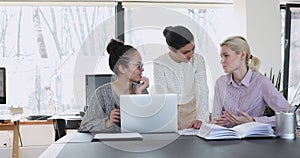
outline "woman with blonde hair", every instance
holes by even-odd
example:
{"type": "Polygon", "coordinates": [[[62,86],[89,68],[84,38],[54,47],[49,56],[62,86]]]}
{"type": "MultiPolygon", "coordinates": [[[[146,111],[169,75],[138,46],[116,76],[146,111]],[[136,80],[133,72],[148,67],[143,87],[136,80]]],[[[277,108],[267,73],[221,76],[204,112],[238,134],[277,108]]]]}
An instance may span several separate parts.
{"type": "Polygon", "coordinates": [[[221,62],[223,69],[226,74],[218,78],[215,85],[215,92],[212,116],[212,123],[214,123],[223,126],[230,127],[248,122],[257,122],[268,123],[275,127],[275,116],[268,117],[263,115],[265,107],[269,105],[275,112],[284,111],[288,109],[289,104],[286,100],[267,77],[258,72],[260,62],[258,58],[252,55],[247,40],[241,36],[233,36],[228,38],[220,44],[221,48],[221,62]]]}

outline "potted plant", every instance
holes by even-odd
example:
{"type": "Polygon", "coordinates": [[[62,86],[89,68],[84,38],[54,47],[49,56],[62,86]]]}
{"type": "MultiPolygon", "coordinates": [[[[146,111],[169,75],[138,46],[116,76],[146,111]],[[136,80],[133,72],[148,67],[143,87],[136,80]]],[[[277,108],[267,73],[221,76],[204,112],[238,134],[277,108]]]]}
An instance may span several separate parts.
{"type": "MultiPolygon", "coordinates": [[[[279,91],[282,93],[284,89],[282,90],[280,90],[281,86],[281,71],[280,69],[277,75],[276,82],[275,79],[275,74],[273,74],[273,71],[271,67],[269,77],[271,81],[277,89],[279,91]]],[[[264,116],[273,116],[275,115],[275,111],[272,109],[267,105],[264,111],[264,116]]],[[[264,75],[267,76],[266,72],[264,75]]]]}

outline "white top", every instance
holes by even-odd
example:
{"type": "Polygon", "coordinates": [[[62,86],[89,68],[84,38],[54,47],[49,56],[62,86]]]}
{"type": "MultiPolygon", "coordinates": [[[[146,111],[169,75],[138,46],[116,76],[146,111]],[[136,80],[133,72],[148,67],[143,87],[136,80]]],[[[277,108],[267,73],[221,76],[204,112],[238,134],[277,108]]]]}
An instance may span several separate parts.
{"type": "Polygon", "coordinates": [[[209,114],[208,109],[208,91],[206,71],[205,61],[203,57],[199,54],[194,53],[194,56],[189,63],[183,63],[185,62],[177,63],[169,56],[169,52],[160,56],[154,60],[154,71],[155,93],[176,93],[178,96],[178,104],[184,104],[190,102],[194,97],[196,98],[198,114],[198,119],[207,122],[209,114]]]}

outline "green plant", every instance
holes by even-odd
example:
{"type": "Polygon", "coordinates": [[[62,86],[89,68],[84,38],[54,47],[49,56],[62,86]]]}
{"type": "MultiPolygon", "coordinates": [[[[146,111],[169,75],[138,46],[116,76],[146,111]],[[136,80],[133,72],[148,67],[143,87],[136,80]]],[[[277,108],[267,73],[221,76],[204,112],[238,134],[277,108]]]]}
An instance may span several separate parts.
{"type": "MultiPolygon", "coordinates": [[[[278,91],[283,92],[283,89],[282,91],[280,90],[281,86],[281,71],[280,69],[277,75],[276,82],[275,81],[275,74],[273,74],[273,70],[271,67],[269,77],[271,81],[277,89],[278,91]]],[[[273,116],[275,115],[275,111],[268,106],[270,105],[267,105],[264,111],[264,116],[273,116]]],[[[264,75],[267,76],[266,72],[264,75]]]]}

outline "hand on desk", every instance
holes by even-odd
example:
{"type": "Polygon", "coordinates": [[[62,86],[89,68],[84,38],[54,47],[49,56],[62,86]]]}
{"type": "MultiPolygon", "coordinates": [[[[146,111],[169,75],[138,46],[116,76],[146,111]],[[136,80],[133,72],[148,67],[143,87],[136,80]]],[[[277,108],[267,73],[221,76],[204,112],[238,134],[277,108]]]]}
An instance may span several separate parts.
{"type": "MultiPolygon", "coordinates": [[[[198,120],[195,121],[190,125],[186,128],[200,129],[201,125],[202,125],[202,121],[198,120]]],[[[178,123],[178,128],[179,130],[183,130],[184,129],[183,125],[179,122],[178,123]]]]}
{"type": "Polygon", "coordinates": [[[224,115],[216,117],[213,118],[211,122],[211,123],[226,127],[229,123],[233,124],[234,126],[245,123],[250,122],[254,122],[254,119],[246,113],[237,109],[237,113],[241,114],[238,116],[234,114],[229,110],[225,110],[224,115]]]}
{"type": "Polygon", "coordinates": [[[201,125],[202,125],[202,121],[198,120],[197,120],[191,124],[188,128],[199,129],[200,129],[201,125]]]}
{"type": "Polygon", "coordinates": [[[106,126],[107,128],[111,127],[114,123],[119,123],[120,121],[120,109],[115,109],[111,111],[109,118],[106,122],[106,126]]]}

